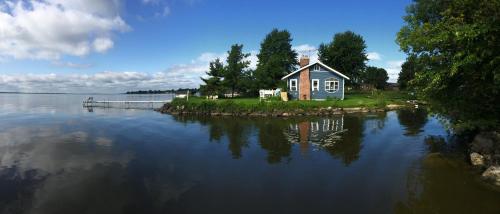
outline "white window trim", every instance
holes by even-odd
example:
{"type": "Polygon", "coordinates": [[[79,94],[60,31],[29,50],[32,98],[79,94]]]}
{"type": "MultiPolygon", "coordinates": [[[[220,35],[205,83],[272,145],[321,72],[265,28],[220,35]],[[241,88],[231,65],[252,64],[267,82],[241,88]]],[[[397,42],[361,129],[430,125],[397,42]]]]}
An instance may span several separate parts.
{"type": "Polygon", "coordinates": [[[324,87],[326,92],[330,93],[334,93],[338,92],[340,87],[339,85],[340,83],[338,79],[329,80],[333,78],[329,78],[325,80],[325,87],[324,87]],[[327,84],[331,82],[333,82],[333,91],[330,91],[326,88],[329,88],[329,84],[327,84]],[[337,86],[335,89],[335,85],[337,86]],[[336,82],[337,84],[334,83],[336,82]]]}
{"type": "Polygon", "coordinates": [[[290,87],[290,91],[298,91],[298,88],[297,79],[290,79],[290,85],[289,89],[290,87]],[[296,83],[295,84],[295,90],[292,88],[293,86],[292,82],[296,83]]]}
{"type": "Polygon", "coordinates": [[[319,79],[312,79],[311,81],[312,91],[319,91],[320,86],[320,82],[319,79]],[[314,87],[314,83],[316,80],[317,84],[316,88],[314,87]]]}

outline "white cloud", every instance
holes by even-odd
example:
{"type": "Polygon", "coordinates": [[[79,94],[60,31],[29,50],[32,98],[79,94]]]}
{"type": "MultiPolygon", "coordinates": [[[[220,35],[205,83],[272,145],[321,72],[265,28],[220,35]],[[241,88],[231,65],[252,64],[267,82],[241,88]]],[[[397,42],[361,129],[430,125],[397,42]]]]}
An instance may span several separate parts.
{"type": "Polygon", "coordinates": [[[388,82],[397,82],[397,79],[401,70],[401,67],[404,62],[404,60],[395,60],[391,61],[387,61],[384,69],[387,71],[389,78],[388,82]]]}
{"type": "Polygon", "coordinates": [[[112,34],[115,32],[123,32],[129,30],[129,27],[119,15],[120,7],[120,1],[116,0],[100,1],[102,0],[56,0],[34,1],[18,1],[8,1],[1,3],[0,18],[0,57],[5,57],[19,59],[58,59],[63,55],[83,56],[93,52],[104,52],[113,47],[112,34]]]}
{"type": "MultiPolygon", "coordinates": [[[[205,52],[200,55],[189,63],[185,64],[179,64],[172,66],[164,71],[153,73],[130,71],[119,72],[109,71],[101,72],[93,74],[24,74],[4,75],[0,74],[0,91],[40,92],[114,92],[118,93],[133,90],[183,88],[187,88],[198,87],[201,83],[200,77],[204,77],[209,68],[209,63],[219,57],[224,63],[227,57],[227,53],[221,53],[205,52]]],[[[53,65],[77,68],[87,66],[87,64],[79,64],[68,62],[54,61],[53,65]]],[[[251,56],[246,59],[250,61],[250,68],[255,69],[257,62],[256,51],[251,51],[251,56]]]]}
{"type": "MultiPolygon", "coordinates": [[[[227,52],[220,53],[206,52],[199,55],[188,63],[174,65],[163,71],[151,73],[132,71],[106,71],[93,74],[22,74],[4,75],[0,74],[0,91],[41,92],[116,92],[118,93],[132,90],[186,88],[198,87],[201,83],[200,77],[205,77],[209,67],[209,63],[217,58],[225,63],[227,56],[227,52]]],[[[314,46],[306,45],[301,45],[292,48],[300,54],[308,53],[313,61],[317,59],[317,51],[314,46]]],[[[93,65],[88,64],[80,64],[68,62],[54,61],[53,65],[75,68],[85,68],[93,65]]],[[[258,62],[257,55],[258,51],[252,50],[249,57],[246,59],[250,61],[249,69],[255,69],[258,62]]]]}
{"type": "Polygon", "coordinates": [[[95,51],[101,53],[107,51],[107,50],[112,48],[114,44],[112,40],[109,38],[96,38],[93,43],[93,47],[95,51]]]}
{"type": "Polygon", "coordinates": [[[370,60],[377,61],[382,59],[381,55],[379,53],[375,52],[368,52],[367,54],[367,58],[370,60]]]}

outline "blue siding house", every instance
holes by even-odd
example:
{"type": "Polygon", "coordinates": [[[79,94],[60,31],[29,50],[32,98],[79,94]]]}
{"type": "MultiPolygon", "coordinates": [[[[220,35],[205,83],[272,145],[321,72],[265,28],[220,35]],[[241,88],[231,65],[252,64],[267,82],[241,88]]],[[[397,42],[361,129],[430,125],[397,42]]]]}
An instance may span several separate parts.
{"type": "Polygon", "coordinates": [[[290,99],[299,100],[324,100],[328,98],[344,99],[344,90],[345,80],[349,80],[348,77],[332,68],[327,66],[321,62],[310,63],[308,57],[301,57],[300,62],[301,67],[297,70],[281,78],[287,82],[288,94],[290,99]]]}

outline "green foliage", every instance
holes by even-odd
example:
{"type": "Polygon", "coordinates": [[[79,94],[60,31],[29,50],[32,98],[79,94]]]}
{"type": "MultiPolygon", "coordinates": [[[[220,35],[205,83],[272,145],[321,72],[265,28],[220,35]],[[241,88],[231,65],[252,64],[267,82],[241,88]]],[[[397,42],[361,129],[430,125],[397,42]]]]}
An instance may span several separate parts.
{"type": "Polygon", "coordinates": [[[296,100],[285,102],[281,101],[278,97],[261,101],[259,98],[239,98],[231,99],[207,100],[197,97],[190,98],[188,102],[184,99],[174,99],[171,103],[172,106],[180,111],[202,113],[211,113],[215,112],[222,113],[277,113],[302,111],[304,112],[317,110],[321,108],[326,108],[330,107],[335,108],[351,108],[355,107],[374,108],[382,108],[386,106],[386,104],[404,104],[404,102],[408,97],[400,92],[390,91],[381,91],[373,94],[362,92],[357,92],[351,93],[346,96],[346,99],[341,101],[331,97],[324,101],[296,101],[296,100]]]}
{"type": "Polygon", "coordinates": [[[491,129],[500,126],[500,109],[498,105],[500,101],[500,21],[500,0],[457,0],[453,1],[445,0],[417,0],[407,8],[407,14],[404,18],[406,25],[399,31],[397,41],[402,49],[411,57],[415,57],[418,64],[423,69],[419,69],[411,83],[421,97],[427,100],[431,103],[434,110],[448,116],[456,127],[460,129],[491,129]]]}
{"type": "Polygon", "coordinates": [[[200,86],[200,90],[203,95],[217,95],[223,92],[224,89],[222,83],[222,77],[223,79],[225,73],[225,69],[223,64],[218,57],[215,61],[211,62],[210,63],[209,67],[209,71],[205,73],[209,76],[207,79],[203,78],[201,78],[204,83],[205,84],[200,86]]]}
{"type": "Polygon", "coordinates": [[[384,89],[386,85],[389,78],[386,70],[382,68],[372,67],[374,66],[368,66],[366,69],[364,76],[364,81],[365,83],[373,85],[375,88],[380,89],[384,89]]]}
{"type": "Polygon", "coordinates": [[[388,104],[387,103],[386,99],[383,93],[381,92],[375,92],[374,96],[376,101],[376,106],[382,108],[380,107],[384,107],[388,104]]]}
{"type": "Polygon", "coordinates": [[[274,29],[268,34],[262,42],[259,54],[257,56],[259,61],[255,73],[258,87],[263,88],[276,88],[281,81],[281,78],[292,71],[297,64],[297,53],[292,48],[291,42],[292,40],[290,33],[285,30],[274,29]]]}
{"type": "Polygon", "coordinates": [[[319,60],[351,78],[351,80],[347,82],[350,85],[358,85],[361,81],[364,69],[365,69],[367,60],[366,49],[366,45],[364,40],[361,36],[350,31],[335,34],[332,42],[325,44],[321,44],[319,48],[319,60]]]}
{"type": "Polygon", "coordinates": [[[398,82],[400,89],[404,90],[410,88],[410,81],[412,81],[415,77],[415,73],[422,69],[420,63],[419,65],[415,56],[411,56],[406,59],[406,62],[403,63],[401,67],[401,71],[399,74],[397,82],[398,82]]]}
{"type": "Polygon", "coordinates": [[[234,97],[234,92],[241,89],[241,80],[244,75],[245,69],[249,67],[250,62],[245,59],[251,54],[246,54],[242,52],[243,46],[244,45],[234,44],[228,52],[228,56],[226,61],[227,63],[225,70],[223,82],[231,91],[232,97],[234,97]]]}

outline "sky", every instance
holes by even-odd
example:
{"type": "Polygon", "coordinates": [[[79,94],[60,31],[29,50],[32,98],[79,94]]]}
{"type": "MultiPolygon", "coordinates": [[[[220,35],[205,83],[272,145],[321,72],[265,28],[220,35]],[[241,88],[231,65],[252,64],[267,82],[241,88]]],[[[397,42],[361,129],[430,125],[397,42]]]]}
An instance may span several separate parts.
{"type": "Polygon", "coordinates": [[[405,58],[395,41],[397,33],[403,24],[406,7],[412,0],[347,1],[341,0],[288,0],[85,0],[0,0],[0,91],[37,92],[55,92],[84,93],[88,92],[111,93],[149,89],[157,90],[198,87],[210,61],[218,57],[224,59],[230,46],[236,43],[244,45],[244,51],[250,53],[251,68],[255,68],[261,40],[274,28],[291,32],[293,48],[301,55],[310,55],[314,60],[319,44],[330,42],[335,34],[349,30],[361,35],[366,42],[369,65],[385,68],[389,74],[389,82],[395,82],[405,58]]]}

